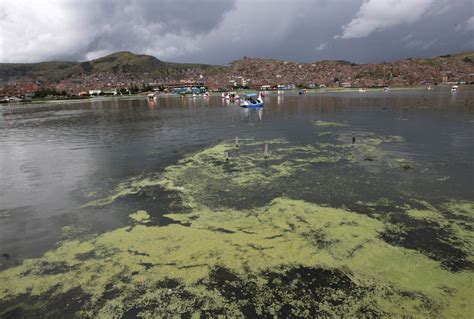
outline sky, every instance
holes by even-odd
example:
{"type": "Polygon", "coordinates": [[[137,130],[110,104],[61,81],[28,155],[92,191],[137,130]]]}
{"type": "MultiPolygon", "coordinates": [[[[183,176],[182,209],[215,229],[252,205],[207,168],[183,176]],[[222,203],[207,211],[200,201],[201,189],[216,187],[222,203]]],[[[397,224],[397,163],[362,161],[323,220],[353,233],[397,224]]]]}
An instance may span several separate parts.
{"type": "Polygon", "coordinates": [[[93,59],[118,51],[131,51],[135,53],[148,54],[166,61],[217,64],[225,64],[246,56],[305,62],[311,62],[326,59],[342,59],[357,63],[369,63],[417,57],[428,57],[461,51],[474,50],[474,0],[154,0],[0,0],[0,63],[35,62],[55,60],[82,61],[93,59]]]}

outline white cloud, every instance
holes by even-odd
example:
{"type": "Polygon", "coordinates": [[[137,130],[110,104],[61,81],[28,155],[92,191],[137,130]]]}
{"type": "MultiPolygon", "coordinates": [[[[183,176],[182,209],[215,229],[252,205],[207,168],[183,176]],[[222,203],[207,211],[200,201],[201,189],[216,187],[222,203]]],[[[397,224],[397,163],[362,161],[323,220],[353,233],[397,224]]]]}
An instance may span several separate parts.
{"type": "Polygon", "coordinates": [[[474,31],[474,16],[469,17],[464,23],[460,23],[456,25],[455,30],[455,31],[460,32],[469,31],[467,32],[474,31]]]}
{"type": "Polygon", "coordinates": [[[467,31],[474,31],[474,16],[471,16],[465,23],[464,29],[467,31]]]}
{"type": "Polygon", "coordinates": [[[322,42],[324,43],[320,43],[317,47],[314,48],[315,51],[322,51],[326,49],[328,45],[327,46],[327,42],[322,42]]]}
{"type": "Polygon", "coordinates": [[[159,3],[151,0],[138,0],[131,2],[124,2],[108,0],[95,1],[91,0],[55,0],[51,1],[41,0],[0,0],[0,62],[34,62],[55,59],[64,59],[83,60],[97,57],[120,50],[128,50],[140,53],[149,53],[165,59],[172,58],[200,51],[199,39],[201,35],[211,32],[220,24],[225,12],[234,8],[234,0],[223,1],[217,0],[204,0],[197,8],[193,0],[170,1],[163,0],[159,3]],[[187,7],[191,10],[182,10],[187,7]]]}
{"type": "Polygon", "coordinates": [[[3,41],[2,48],[0,52],[0,61],[8,62],[13,61],[20,61],[29,62],[33,61],[39,57],[49,57],[54,58],[57,53],[72,52],[80,49],[83,44],[83,39],[88,30],[77,22],[74,10],[68,6],[59,6],[54,2],[23,2],[19,1],[13,4],[3,2],[0,4],[3,19],[0,20],[0,37],[3,41]]]}
{"type": "Polygon", "coordinates": [[[347,24],[342,26],[342,34],[334,37],[346,39],[367,37],[373,32],[393,27],[402,24],[415,22],[423,16],[430,7],[434,0],[366,0],[362,5],[354,18],[347,24]]]}

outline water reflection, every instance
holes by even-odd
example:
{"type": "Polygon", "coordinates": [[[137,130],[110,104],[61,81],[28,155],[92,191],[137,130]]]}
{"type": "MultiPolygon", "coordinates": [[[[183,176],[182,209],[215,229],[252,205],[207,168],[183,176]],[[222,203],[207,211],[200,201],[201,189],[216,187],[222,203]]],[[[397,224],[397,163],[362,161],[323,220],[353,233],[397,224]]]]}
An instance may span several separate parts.
{"type": "Polygon", "coordinates": [[[156,108],[157,104],[156,100],[153,99],[153,100],[148,99],[147,103],[148,109],[152,110],[156,108]]]}
{"type": "Polygon", "coordinates": [[[283,100],[283,96],[280,95],[280,92],[279,95],[277,97],[277,103],[278,105],[282,104],[284,99],[283,100]]]}

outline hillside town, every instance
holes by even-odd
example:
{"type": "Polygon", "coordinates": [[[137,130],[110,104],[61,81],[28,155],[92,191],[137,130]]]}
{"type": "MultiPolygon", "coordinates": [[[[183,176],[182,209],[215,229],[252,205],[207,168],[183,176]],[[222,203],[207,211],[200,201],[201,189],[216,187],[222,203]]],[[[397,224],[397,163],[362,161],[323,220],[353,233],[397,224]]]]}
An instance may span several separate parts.
{"type": "Polygon", "coordinates": [[[0,98],[27,99],[36,97],[57,96],[81,97],[79,96],[129,94],[153,91],[169,91],[181,87],[205,86],[209,90],[217,91],[242,88],[249,89],[271,89],[306,88],[313,89],[325,87],[336,88],[363,88],[391,86],[396,87],[444,84],[474,84],[474,61],[469,57],[454,59],[449,55],[426,59],[415,59],[369,64],[356,64],[345,61],[320,61],[312,63],[304,63],[245,57],[224,66],[217,66],[209,68],[191,67],[178,74],[172,75],[164,74],[156,76],[149,72],[83,72],[54,81],[45,76],[36,76],[20,75],[0,78],[0,98]]]}

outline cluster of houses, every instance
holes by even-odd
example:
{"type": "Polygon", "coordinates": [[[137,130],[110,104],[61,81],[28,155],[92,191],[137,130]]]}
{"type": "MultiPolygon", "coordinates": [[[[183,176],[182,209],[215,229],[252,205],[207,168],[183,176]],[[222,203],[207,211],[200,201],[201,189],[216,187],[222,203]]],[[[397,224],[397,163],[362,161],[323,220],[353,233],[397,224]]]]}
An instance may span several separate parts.
{"type": "Polygon", "coordinates": [[[201,93],[207,90],[217,91],[244,88],[266,90],[285,90],[297,87],[310,89],[324,87],[361,88],[365,87],[408,86],[430,84],[474,84],[474,61],[450,59],[440,57],[428,60],[418,59],[411,59],[373,64],[355,64],[344,61],[321,61],[313,63],[302,63],[264,59],[243,58],[220,68],[218,72],[190,68],[177,78],[155,78],[147,73],[107,73],[81,74],[75,77],[55,81],[42,78],[21,77],[13,80],[0,80],[0,101],[30,99],[39,91],[55,92],[59,95],[76,96],[115,95],[130,94],[155,90],[179,93],[201,93]]]}

